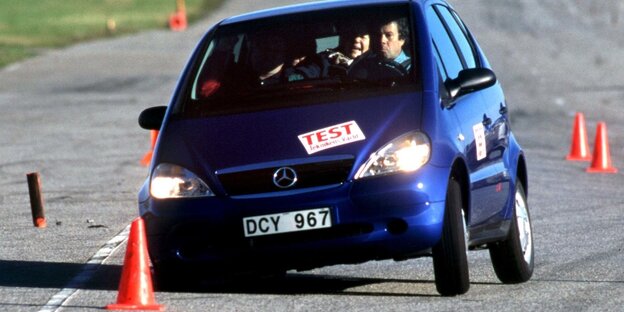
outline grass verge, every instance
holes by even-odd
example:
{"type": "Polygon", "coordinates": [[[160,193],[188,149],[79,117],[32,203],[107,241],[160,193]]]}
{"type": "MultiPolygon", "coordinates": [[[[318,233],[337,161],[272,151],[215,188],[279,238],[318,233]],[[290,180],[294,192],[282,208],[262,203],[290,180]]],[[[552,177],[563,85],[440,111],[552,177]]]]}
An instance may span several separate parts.
{"type": "Polygon", "coordinates": [[[180,4],[184,4],[189,22],[204,16],[219,6],[223,0],[64,0],[21,0],[19,1],[0,1],[0,68],[12,63],[34,55],[44,49],[55,48],[82,41],[111,36],[136,32],[141,30],[167,27],[170,14],[174,12],[180,4]]]}

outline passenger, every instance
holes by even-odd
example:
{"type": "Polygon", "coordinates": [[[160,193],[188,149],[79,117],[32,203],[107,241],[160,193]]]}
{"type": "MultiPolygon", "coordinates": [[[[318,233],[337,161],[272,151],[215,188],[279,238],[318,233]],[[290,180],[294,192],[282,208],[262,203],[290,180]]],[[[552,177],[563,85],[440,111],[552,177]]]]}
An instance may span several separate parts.
{"type": "MultiPolygon", "coordinates": [[[[294,68],[294,71],[301,74],[308,79],[321,79],[345,76],[348,68],[356,58],[367,52],[370,47],[370,37],[366,26],[358,24],[354,22],[345,22],[339,26],[339,43],[336,48],[328,49],[317,54],[308,55],[305,59],[294,68]]],[[[314,49],[316,52],[316,44],[313,37],[314,49]]]]}
{"type": "Polygon", "coordinates": [[[261,85],[273,84],[278,83],[281,79],[280,74],[287,60],[287,53],[285,36],[280,33],[274,33],[268,32],[259,32],[252,37],[250,47],[251,47],[249,64],[257,82],[261,85]]]}
{"type": "Polygon", "coordinates": [[[403,49],[404,46],[408,40],[409,36],[409,30],[407,18],[399,18],[383,24],[379,27],[379,38],[380,50],[379,52],[381,57],[387,60],[391,60],[401,65],[408,70],[411,66],[411,62],[410,58],[403,49]]]}
{"type": "Polygon", "coordinates": [[[297,31],[293,31],[293,36],[286,35],[286,31],[269,34],[265,33],[254,36],[254,41],[251,46],[251,55],[250,64],[255,74],[260,85],[272,85],[309,79],[320,78],[322,69],[321,62],[316,54],[316,45],[314,39],[303,34],[297,31]],[[296,34],[297,38],[293,38],[296,34]]]}
{"type": "Polygon", "coordinates": [[[286,66],[284,68],[284,75],[285,81],[290,82],[298,81],[306,79],[315,79],[321,77],[322,67],[322,62],[316,54],[316,43],[314,38],[307,33],[305,28],[299,31],[295,31],[297,38],[291,40],[289,50],[286,66]]]}
{"type": "Polygon", "coordinates": [[[368,51],[370,47],[370,37],[368,29],[365,25],[356,22],[354,23],[346,23],[339,31],[340,36],[339,45],[336,49],[331,49],[327,51],[327,58],[329,59],[329,63],[333,65],[341,65],[347,68],[353,61],[355,59],[368,51]]]}

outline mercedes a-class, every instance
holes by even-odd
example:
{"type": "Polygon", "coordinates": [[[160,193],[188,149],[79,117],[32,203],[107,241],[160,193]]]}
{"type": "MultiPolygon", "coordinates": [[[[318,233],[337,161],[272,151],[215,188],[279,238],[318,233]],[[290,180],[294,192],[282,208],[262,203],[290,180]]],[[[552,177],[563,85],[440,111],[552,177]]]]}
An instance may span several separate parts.
{"type": "Polygon", "coordinates": [[[467,250],[488,249],[497,275],[503,283],[526,282],[532,275],[534,259],[532,231],[527,201],[528,179],[525,154],[511,131],[508,107],[501,86],[477,41],[452,7],[442,0],[347,0],[311,3],[256,12],[225,19],[207,31],[183,71],[169,105],[146,109],[138,119],[142,127],[159,131],[148,177],[138,196],[140,214],[145,221],[149,250],[158,286],[163,287],[214,275],[264,272],[273,273],[376,260],[433,257],[436,289],[444,296],[463,294],[469,289],[467,250]]]}

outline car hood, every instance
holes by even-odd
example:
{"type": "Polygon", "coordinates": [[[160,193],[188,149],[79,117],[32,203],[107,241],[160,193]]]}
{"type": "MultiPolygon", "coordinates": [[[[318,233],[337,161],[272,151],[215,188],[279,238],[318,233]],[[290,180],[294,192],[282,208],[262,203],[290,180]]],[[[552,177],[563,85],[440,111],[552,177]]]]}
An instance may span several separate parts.
{"type": "Polygon", "coordinates": [[[420,129],[422,95],[419,91],[400,94],[282,109],[232,115],[180,120],[172,119],[167,122],[160,136],[154,159],[155,164],[163,162],[178,164],[202,176],[211,176],[218,172],[235,171],[239,168],[253,168],[285,166],[294,162],[301,163],[320,161],[339,158],[350,158],[354,160],[354,171],[369,158],[370,154],[391,140],[409,131],[420,129]]]}

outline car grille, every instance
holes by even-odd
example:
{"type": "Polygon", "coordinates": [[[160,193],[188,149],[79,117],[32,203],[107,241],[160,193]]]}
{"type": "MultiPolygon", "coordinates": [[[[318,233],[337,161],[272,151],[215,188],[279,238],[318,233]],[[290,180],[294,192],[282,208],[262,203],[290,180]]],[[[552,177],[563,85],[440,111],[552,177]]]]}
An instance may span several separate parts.
{"type": "Polygon", "coordinates": [[[297,182],[292,186],[288,188],[281,188],[275,185],[273,181],[273,177],[277,169],[282,168],[282,166],[230,173],[217,174],[218,178],[228,195],[232,196],[265,193],[278,191],[298,189],[344,183],[353,165],[353,159],[344,159],[322,162],[285,166],[293,169],[297,175],[297,182]]]}

